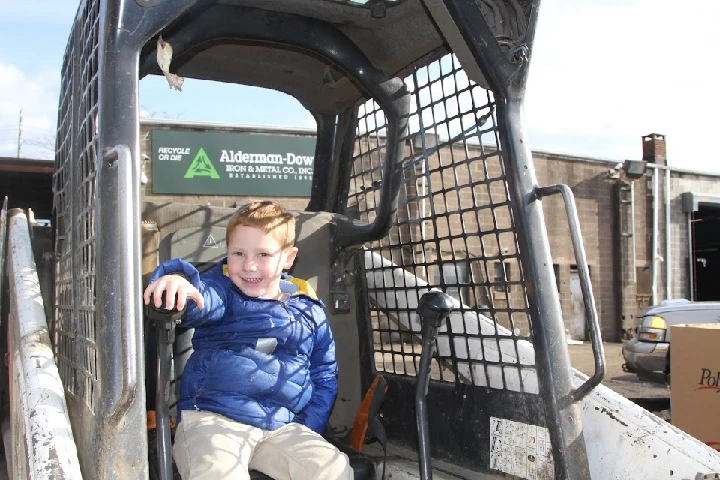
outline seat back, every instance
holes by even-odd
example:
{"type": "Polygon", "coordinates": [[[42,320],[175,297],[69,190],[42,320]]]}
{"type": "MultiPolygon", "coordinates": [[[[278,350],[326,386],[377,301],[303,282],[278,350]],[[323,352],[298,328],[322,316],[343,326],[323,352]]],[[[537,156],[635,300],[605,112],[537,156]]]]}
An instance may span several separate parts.
{"type": "MultiPolygon", "coordinates": [[[[339,390],[338,399],[330,419],[330,425],[334,432],[341,434],[352,428],[354,417],[361,400],[361,387],[358,324],[353,313],[334,313],[332,306],[331,288],[332,272],[332,237],[334,229],[334,215],[323,212],[292,212],[296,217],[296,244],[299,250],[291,275],[308,281],[326,306],[326,311],[336,342],[336,353],[339,369],[339,390]]],[[[173,258],[182,258],[192,263],[201,271],[208,269],[225,256],[225,227],[235,208],[202,206],[179,203],[163,203],[145,202],[142,209],[143,231],[143,278],[145,283],[160,262],[173,258]]],[[[179,384],[174,380],[180,378],[186,362],[192,352],[192,331],[179,328],[177,332],[174,347],[174,377],[172,381],[171,404],[173,407],[179,391],[179,384]]],[[[146,341],[147,357],[147,367],[146,384],[148,405],[154,405],[154,342],[146,341]]],[[[354,292],[349,292],[350,312],[354,312],[354,292]]]]}

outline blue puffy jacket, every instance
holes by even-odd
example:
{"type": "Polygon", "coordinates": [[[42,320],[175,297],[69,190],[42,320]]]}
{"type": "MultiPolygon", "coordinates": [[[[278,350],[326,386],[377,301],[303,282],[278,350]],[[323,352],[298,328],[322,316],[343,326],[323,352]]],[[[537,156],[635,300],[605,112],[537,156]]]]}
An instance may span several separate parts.
{"type": "Polygon", "coordinates": [[[162,263],[153,273],[150,282],[166,274],[182,274],[204,297],[205,309],[198,309],[194,301],[188,301],[187,314],[181,326],[196,329],[192,341],[194,350],[184,369],[178,406],[180,410],[205,410],[215,412],[240,422],[268,430],[274,430],[290,422],[298,422],[319,433],[324,430],[337,393],[337,369],[334,340],[321,301],[317,299],[307,282],[284,275],[280,285],[283,291],[291,294],[284,302],[250,297],[242,293],[226,275],[226,259],[220,262],[208,272],[201,274],[189,263],[179,258],[162,263]]]}

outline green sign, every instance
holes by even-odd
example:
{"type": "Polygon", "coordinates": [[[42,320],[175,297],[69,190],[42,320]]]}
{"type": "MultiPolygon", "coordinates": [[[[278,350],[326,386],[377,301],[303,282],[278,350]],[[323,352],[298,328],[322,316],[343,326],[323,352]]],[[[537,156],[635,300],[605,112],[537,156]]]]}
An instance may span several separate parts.
{"type": "Polygon", "coordinates": [[[284,134],[270,134],[186,131],[154,129],[152,133],[152,177],[153,193],[160,194],[256,195],[267,196],[310,196],[314,165],[315,137],[284,134]]]}

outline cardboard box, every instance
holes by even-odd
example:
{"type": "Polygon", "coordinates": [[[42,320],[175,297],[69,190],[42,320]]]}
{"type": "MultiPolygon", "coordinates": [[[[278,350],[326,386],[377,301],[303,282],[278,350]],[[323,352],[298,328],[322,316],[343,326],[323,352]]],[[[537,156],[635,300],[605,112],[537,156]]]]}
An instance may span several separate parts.
{"type": "Polygon", "coordinates": [[[677,427],[715,449],[720,451],[720,324],[688,324],[671,327],[670,365],[671,369],[671,422],[677,427]]]}

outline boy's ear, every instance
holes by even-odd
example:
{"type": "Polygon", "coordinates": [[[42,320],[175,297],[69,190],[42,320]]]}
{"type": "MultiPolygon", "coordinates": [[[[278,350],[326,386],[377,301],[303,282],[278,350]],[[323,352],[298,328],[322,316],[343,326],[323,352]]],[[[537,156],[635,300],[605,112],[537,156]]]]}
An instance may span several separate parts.
{"type": "Polygon", "coordinates": [[[298,248],[297,247],[293,247],[288,249],[287,253],[286,262],[283,268],[285,270],[289,269],[291,268],[296,257],[298,252],[298,248]]]}

